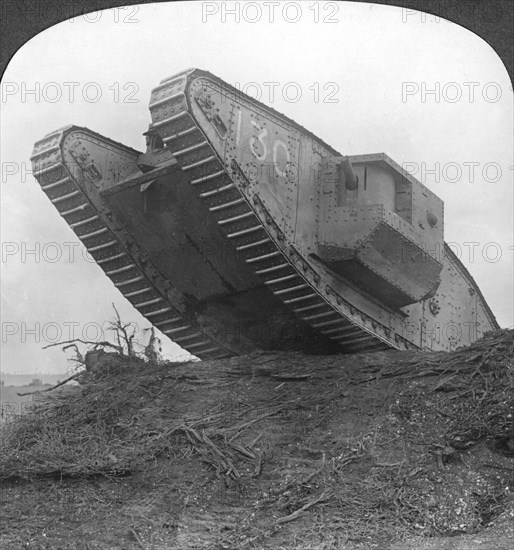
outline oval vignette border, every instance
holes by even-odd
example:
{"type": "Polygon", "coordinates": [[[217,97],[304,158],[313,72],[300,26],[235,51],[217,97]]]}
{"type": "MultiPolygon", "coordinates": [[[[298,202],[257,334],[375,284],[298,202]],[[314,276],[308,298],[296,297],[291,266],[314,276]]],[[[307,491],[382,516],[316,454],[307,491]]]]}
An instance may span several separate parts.
{"type": "MultiPolygon", "coordinates": [[[[358,0],[362,3],[382,4],[413,9],[444,18],[460,25],[475,33],[487,42],[500,57],[506,68],[512,83],[513,73],[514,41],[512,41],[511,30],[514,26],[514,1],[508,0],[447,0],[358,0]]],[[[6,67],[17,50],[41,31],[69,18],[104,9],[116,7],[150,3],[156,3],[151,0],[140,0],[140,2],[128,2],[113,0],[67,0],[63,3],[59,0],[8,0],[0,3],[0,77],[4,74],[6,67]],[[46,19],[39,17],[43,10],[47,13],[46,19]],[[60,10],[51,10],[56,6],[61,6],[60,10]]]]}

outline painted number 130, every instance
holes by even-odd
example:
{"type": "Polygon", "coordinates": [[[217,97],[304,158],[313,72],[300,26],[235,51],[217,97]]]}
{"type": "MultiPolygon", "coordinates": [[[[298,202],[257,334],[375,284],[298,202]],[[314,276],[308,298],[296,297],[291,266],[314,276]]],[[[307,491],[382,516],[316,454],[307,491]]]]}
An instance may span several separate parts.
{"type": "MultiPolygon", "coordinates": [[[[265,162],[269,153],[268,129],[264,128],[255,120],[250,120],[251,123],[255,129],[257,135],[252,136],[249,141],[250,150],[255,158],[261,162],[265,162]]],[[[287,173],[285,169],[290,162],[290,154],[286,144],[279,139],[274,139],[272,147],[272,161],[275,168],[275,171],[278,176],[287,177],[287,173]],[[278,160],[279,154],[279,148],[285,152],[286,160],[282,169],[279,164],[278,160]]],[[[239,146],[241,139],[241,132],[242,114],[240,109],[238,113],[236,137],[236,146],[239,146]]]]}

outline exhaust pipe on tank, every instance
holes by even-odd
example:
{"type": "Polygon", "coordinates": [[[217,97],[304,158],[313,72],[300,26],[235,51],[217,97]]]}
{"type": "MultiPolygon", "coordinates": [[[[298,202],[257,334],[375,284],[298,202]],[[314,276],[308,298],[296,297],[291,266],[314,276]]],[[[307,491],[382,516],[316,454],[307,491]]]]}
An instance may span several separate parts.
{"type": "Polygon", "coordinates": [[[341,184],[341,176],[343,176],[344,183],[347,190],[354,190],[358,188],[358,184],[359,180],[354,171],[351,162],[347,156],[339,157],[338,168],[339,166],[339,177],[341,184]]]}

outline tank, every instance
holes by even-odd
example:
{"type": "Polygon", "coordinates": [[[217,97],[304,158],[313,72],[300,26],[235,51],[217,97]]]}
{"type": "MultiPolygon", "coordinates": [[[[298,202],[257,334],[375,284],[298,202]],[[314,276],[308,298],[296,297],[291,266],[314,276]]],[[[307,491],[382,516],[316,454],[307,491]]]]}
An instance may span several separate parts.
{"type": "Polygon", "coordinates": [[[444,240],[443,201],[383,153],[345,156],[284,115],[246,95],[206,71],[190,69],[166,79],[152,90],[149,107],[151,120],[146,136],[146,152],[140,152],[82,127],[70,126],[54,131],[36,143],[31,158],[36,179],[56,209],[123,296],[164,335],[201,359],[228,357],[258,350],[298,350],[310,353],[349,353],[389,349],[449,350],[473,342],[486,331],[500,327],[472,277],[444,240]]]}

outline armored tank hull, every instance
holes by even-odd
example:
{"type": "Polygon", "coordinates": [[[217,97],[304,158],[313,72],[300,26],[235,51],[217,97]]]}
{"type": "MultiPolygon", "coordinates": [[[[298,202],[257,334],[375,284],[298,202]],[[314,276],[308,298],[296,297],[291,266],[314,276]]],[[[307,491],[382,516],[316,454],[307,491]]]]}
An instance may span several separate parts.
{"type": "Polygon", "coordinates": [[[473,278],[443,240],[443,202],[384,153],[346,157],[285,116],[247,96],[206,71],[191,69],[164,80],[152,91],[149,109],[152,121],[146,134],[147,150],[142,153],[81,127],[71,126],[52,132],[36,143],[31,157],[34,173],[43,191],[120,292],[155,326],[176,343],[200,358],[217,358],[246,353],[256,349],[301,350],[309,353],[354,352],[393,348],[445,350],[470,343],[486,331],[499,326],[473,278]]]}

